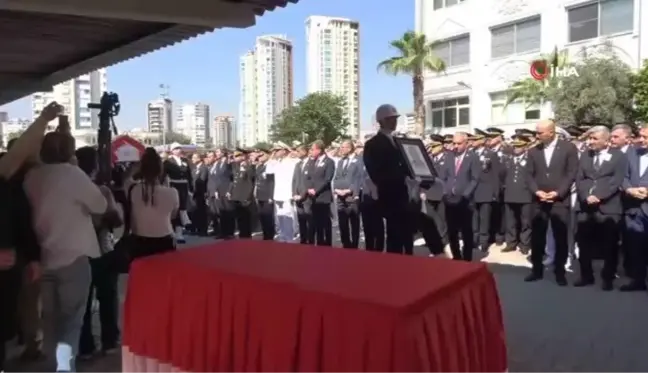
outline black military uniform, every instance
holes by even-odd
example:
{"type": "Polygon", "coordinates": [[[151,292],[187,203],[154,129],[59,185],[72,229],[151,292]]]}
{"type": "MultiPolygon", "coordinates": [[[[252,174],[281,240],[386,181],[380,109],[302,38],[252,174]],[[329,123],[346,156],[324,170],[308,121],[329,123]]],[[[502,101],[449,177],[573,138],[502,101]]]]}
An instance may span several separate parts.
{"type": "Polygon", "coordinates": [[[196,233],[202,236],[206,236],[208,229],[208,208],[206,199],[207,193],[207,185],[209,173],[209,167],[202,162],[194,166],[193,173],[193,186],[194,194],[193,192],[194,207],[191,215],[192,225],[195,232],[196,233]]]}
{"type": "MultiPolygon", "coordinates": [[[[419,231],[421,232],[432,255],[438,255],[443,254],[444,248],[448,243],[447,227],[445,219],[445,206],[443,202],[444,192],[444,185],[440,180],[426,188],[422,200],[423,207],[418,219],[419,223],[419,231]]],[[[443,148],[443,137],[439,135],[430,136],[431,142],[428,149],[437,175],[444,175],[446,164],[446,154],[443,148]]]]}
{"type": "Polygon", "coordinates": [[[215,235],[226,239],[232,237],[234,233],[234,220],[233,203],[226,197],[230,189],[233,178],[232,171],[232,165],[229,160],[229,150],[221,149],[222,157],[216,161],[210,166],[209,175],[207,186],[209,198],[209,203],[212,216],[212,222],[215,235]]]}
{"type": "Polygon", "coordinates": [[[527,174],[527,162],[525,149],[529,143],[529,138],[517,136],[511,143],[514,149],[514,154],[506,159],[503,169],[505,214],[506,230],[506,247],[501,251],[506,252],[515,251],[518,247],[523,254],[528,254],[531,246],[531,225],[532,193],[529,188],[526,180],[527,174]]]}
{"type": "Polygon", "coordinates": [[[258,210],[258,216],[264,240],[273,240],[275,233],[274,203],[273,199],[275,179],[273,173],[269,174],[267,172],[267,158],[262,160],[263,157],[267,157],[270,151],[264,150],[261,151],[265,154],[260,157],[261,158],[255,168],[255,194],[258,210]]]}
{"type": "Polygon", "coordinates": [[[310,165],[313,161],[310,157],[305,157],[296,164],[294,170],[292,184],[292,192],[293,196],[300,196],[301,200],[295,201],[295,206],[297,214],[299,234],[301,244],[314,244],[315,232],[311,224],[312,216],[312,203],[311,199],[307,198],[306,178],[310,165]]]}
{"type": "Polygon", "coordinates": [[[238,148],[234,154],[235,160],[232,166],[233,180],[230,187],[229,196],[229,200],[233,202],[235,220],[239,231],[239,238],[251,238],[252,234],[252,204],[254,201],[255,173],[255,167],[249,163],[247,156],[249,151],[238,148]]]}
{"type": "Polygon", "coordinates": [[[501,170],[500,159],[496,153],[482,146],[480,142],[485,139],[486,135],[484,131],[477,129],[476,134],[473,138],[477,147],[473,150],[478,159],[481,166],[481,170],[476,189],[473,197],[475,205],[475,214],[473,220],[473,226],[475,230],[475,240],[480,250],[487,252],[490,245],[492,213],[493,205],[497,202],[499,198],[501,179],[501,170]]]}
{"type": "MultiPolygon", "coordinates": [[[[503,183],[501,179],[500,184],[500,191],[497,199],[493,204],[491,219],[491,229],[490,233],[492,242],[494,240],[497,245],[505,244],[505,234],[506,230],[505,215],[505,209],[503,183]]],[[[497,154],[501,166],[503,166],[507,160],[508,155],[505,152],[503,146],[502,138],[504,131],[498,128],[490,127],[486,129],[488,142],[488,146],[493,153],[497,154]],[[499,140],[499,144],[493,144],[494,140],[499,140]]],[[[502,172],[499,174],[503,176],[502,172]]]]}
{"type": "MultiPolygon", "coordinates": [[[[187,159],[181,156],[171,155],[163,163],[164,172],[169,181],[169,185],[178,191],[179,201],[179,214],[173,220],[173,224],[178,242],[183,244],[184,238],[181,234],[184,227],[184,223],[180,216],[187,213],[187,202],[189,197],[189,193],[193,193],[193,179],[192,172],[187,159]]],[[[179,148],[180,144],[174,144],[170,147],[172,151],[179,148]]]]}

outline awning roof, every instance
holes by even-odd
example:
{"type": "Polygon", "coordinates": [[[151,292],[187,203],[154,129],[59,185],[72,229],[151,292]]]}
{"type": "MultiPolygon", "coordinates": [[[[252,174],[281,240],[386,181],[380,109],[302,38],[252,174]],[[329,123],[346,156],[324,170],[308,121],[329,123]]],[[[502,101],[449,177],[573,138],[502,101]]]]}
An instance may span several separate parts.
{"type": "Polygon", "coordinates": [[[254,24],[256,16],[298,0],[138,0],[3,0],[0,4],[0,105],[13,101],[37,91],[49,90],[54,85],[85,73],[145,54],[222,27],[247,27],[254,24]]]}

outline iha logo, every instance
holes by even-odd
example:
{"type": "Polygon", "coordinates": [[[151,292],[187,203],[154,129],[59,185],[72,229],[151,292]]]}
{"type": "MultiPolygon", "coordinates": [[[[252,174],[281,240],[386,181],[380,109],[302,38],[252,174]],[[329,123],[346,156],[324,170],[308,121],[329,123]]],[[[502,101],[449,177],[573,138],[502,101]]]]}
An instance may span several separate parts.
{"type": "Polygon", "coordinates": [[[579,75],[575,67],[571,66],[562,67],[558,67],[550,65],[547,61],[543,60],[538,60],[532,62],[530,66],[530,73],[533,79],[540,81],[544,80],[551,76],[552,77],[562,77],[579,76],[579,75]]]}

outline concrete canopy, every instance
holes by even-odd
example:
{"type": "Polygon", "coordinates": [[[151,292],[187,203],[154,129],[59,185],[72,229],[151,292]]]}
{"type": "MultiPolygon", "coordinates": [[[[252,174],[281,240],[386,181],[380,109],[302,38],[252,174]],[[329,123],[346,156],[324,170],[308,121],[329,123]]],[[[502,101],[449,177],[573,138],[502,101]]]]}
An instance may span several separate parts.
{"type": "Polygon", "coordinates": [[[0,105],[13,101],[37,91],[47,91],[59,83],[94,70],[136,57],[219,28],[231,27],[242,28],[254,25],[257,16],[299,0],[71,0],[1,0],[0,5],[0,105]]]}

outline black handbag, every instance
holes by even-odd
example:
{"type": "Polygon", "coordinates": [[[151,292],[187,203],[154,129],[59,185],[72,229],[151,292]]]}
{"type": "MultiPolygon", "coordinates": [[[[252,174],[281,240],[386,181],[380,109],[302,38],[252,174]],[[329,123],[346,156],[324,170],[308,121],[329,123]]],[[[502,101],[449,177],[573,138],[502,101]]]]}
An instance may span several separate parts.
{"type": "Polygon", "coordinates": [[[125,274],[129,273],[130,264],[132,260],[131,249],[133,245],[133,237],[131,231],[132,207],[132,190],[138,184],[134,184],[129,187],[124,207],[124,228],[122,237],[116,242],[112,251],[105,255],[110,257],[107,261],[111,263],[111,267],[118,273],[125,274]]]}

